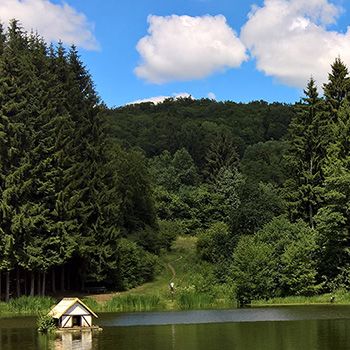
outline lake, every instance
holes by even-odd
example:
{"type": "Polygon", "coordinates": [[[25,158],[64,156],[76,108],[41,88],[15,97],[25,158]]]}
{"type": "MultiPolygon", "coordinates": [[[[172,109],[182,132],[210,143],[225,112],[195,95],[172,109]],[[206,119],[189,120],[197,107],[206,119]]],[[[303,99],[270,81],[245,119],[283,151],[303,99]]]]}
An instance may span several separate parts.
{"type": "Polygon", "coordinates": [[[38,335],[35,328],[35,317],[0,318],[0,350],[69,350],[73,349],[80,350],[168,350],[219,350],[223,349],[238,350],[339,350],[350,349],[350,306],[328,305],[320,306],[297,306],[200,311],[101,314],[97,322],[104,330],[98,333],[85,332],[76,334],[67,333],[62,335],[52,336],[46,336],[38,335]]]}

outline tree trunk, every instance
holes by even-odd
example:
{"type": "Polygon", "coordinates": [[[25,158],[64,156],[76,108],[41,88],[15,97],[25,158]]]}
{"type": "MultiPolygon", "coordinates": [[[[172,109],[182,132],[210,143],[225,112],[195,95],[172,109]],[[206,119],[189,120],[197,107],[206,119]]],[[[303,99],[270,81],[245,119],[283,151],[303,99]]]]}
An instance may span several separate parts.
{"type": "Polygon", "coordinates": [[[34,296],[35,290],[35,276],[34,271],[31,271],[31,281],[30,292],[30,296],[34,296]]]}
{"type": "Polygon", "coordinates": [[[37,295],[39,295],[40,297],[41,293],[41,273],[40,270],[37,274],[37,295]]]}
{"type": "Polygon", "coordinates": [[[2,273],[0,270],[0,302],[2,299],[2,273]]]}
{"type": "Polygon", "coordinates": [[[8,302],[10,298],[10,271],[6,271],[6,288],[5,301],[8,302]]]}
{"type": "Polygon", "coordinates": [[[52,293],[56,293],[56,279],[55,270],[53,267],[51,278],[52,276],[52,293]]]}
{"type": "Polygon", "coordinates": [[[68,269],[68,271],[66,273],[67,277],[66,280],[66,284],[67,290],[71,290],[71,281],[70,276],[71,278],[70,269],[68,269]]]}
{"type": "Polygon", "coordinates": [[[26,270],[24,272],[24,295],[27,295],[28,290],[27,289],[28,286],[27,285],[28,274],[26,270]]]}
{"type": "Polygon", "coordinates": [[[62,266],[61,271],[61,291],[64,292],[65,290],[65,275],[64,266],[62,266]]]}
{"type": "Polygon", "coordinates": [[[42,288],[41,295],[44,296],[45,296],[46,288],[46,274],[45,270],[42,274],[42,288]]]}
{"type": "Polygon", "coordinates": [[[20,297],[21,292],[20,289],[20,271],[18,266],[16,269],[16,293],[17,297],[20,297]]]}

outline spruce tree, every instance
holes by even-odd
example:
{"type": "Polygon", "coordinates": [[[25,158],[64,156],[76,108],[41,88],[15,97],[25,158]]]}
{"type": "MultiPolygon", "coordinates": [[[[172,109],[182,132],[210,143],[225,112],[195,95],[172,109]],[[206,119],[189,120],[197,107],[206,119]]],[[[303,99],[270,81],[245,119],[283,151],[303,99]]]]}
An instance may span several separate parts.
{"type": "Polygon", "coordinates": [[[238,164],[239,158],[235,145],[233,143],[231,135],[222,132],[217,134],[209,146],[205,158],[205,168],[204,173],[207,178],[211,181],[215,181],[216,176],[220,172],[222,168],[231,169],[237,168],[238,164]]]}
{"type": "Polygon", "coordinates": [[[114,258],[115,245],[119,234],[120,219],[118,207],[119,203],[116,194],[115,177],[111,163],[107,153],[108,149],[104,123],[100,113],[99,98],[95,90],[91,77],[81,61],[74,45],[70,50],[68,57],[69,66],[72,77],[72,87],[68,100],[70,114],[74,124],[73,150],[75,161],[74,173],[71,173],[71,186],[77,197],[76,208],[76,217],[80,226],[79,250],[82,263],[83,282],[86,275],[98,280],[105,278],[108,270],[115,267],[114,258]],[[100,247],[96,251],[96,246],[100,247]]]}
{"type": "Polygon", "coordinates": [[[349,213],[350,191],[350,104],[346,99],[342,104],[337,114],[337,122],[332,123],[331,127],[333,134],[333,142],[328,146],[327,153],[327,159],[323,165],[323,169],[325,176],[325,185],[324,192],[325,202],[322,208],[320,209],[316,218],[317,224],[317,228],[320,233],[320,257],[321,261],[320,266],[320,273],[329,278],[333,278],[340,274],[345,272],[350,265],[350,256],[349,252],[350,240],[350,222],[349,213]]]}
{"type": "Polygon", "coordinates": [[[314,227],[314,217],[318,210],[322,201],[322,192],[323,180],[322,167],[325,157],[326,141],[324,133],[326,130],[327,121],[325,117],[323,103],[322,99],[319,97],[315,81],[311,78],[304,92],[305,96],[297,107],[296,113],[290,124],[289,131],[289,145],[286,157],[290,173],[290,177],[285,184],[287,198],[292,217],[305,219],[311,227],[314,227]]]}
{"type": "Polygon", "coordinates": [[[0,187],[1,225],[2,233],[10,240],[14,242],[11,264],[7,264],[6,293],[6,299],[9,299],[9,271],[18,265],[18,261],[19,257],[17,253],[18,249],[22,243],[22,236],[18,233],[23,230],[23,221],[21,220],[20,209],[22,204],[25,200],[24,195],[26,189],[29,185],[30,180],[27,176],[29,168],[29,163],[28,150],[30,146],[31,134],[31,129],[26,127],[26,123],[29,117],[29,114],[27,109],[29,93],[27,84],[28,80],[29,63],[27,51],[28,40],[25,34],[20,27],[17,21],[13,20],[9,26],[6,38],[3,54],[1,55],[0,78],[0,125],[1,135],[1,174],[0,187]]]}
{"type": "Polygon", "coordinates": [[[348,75],[348,70],[345,64],[341,60],[340,58],[337,58],[331,66],[331,72],[328,76],[328,83],[323,85],[325,99],[329,108],[330,115],[332,119],[336,118],[337,112],[341,104],[344,99],[349,98],[350,86],[350,79],[348,75]]]}

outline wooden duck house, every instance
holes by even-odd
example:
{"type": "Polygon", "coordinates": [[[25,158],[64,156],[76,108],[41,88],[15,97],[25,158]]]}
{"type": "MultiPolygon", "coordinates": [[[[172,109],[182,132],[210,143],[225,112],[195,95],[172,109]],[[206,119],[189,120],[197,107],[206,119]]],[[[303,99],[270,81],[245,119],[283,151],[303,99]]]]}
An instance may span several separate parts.
{"type": "Polygon", "coordinates": [[[48,315],[55,319],[58,327],[62,329],[74,329],[99,328],[93,325],[93,317],[98,318],[98,316],[87,306],[83,302],[77,298],[64,298],[54,307],[53,307],[48,315]]]}

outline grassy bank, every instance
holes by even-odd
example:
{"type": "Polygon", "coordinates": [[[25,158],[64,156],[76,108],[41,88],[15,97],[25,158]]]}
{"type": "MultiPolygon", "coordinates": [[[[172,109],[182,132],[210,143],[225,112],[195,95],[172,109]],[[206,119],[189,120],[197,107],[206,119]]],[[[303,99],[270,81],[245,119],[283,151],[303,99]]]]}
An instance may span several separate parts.
{"type": "Polygon", "coordinates": [[[252,302],[252,306],[287,305],[301,305],[324,304],[340,304],[338,305],[346,304],[350,304],[350,293],[344,290],[340,290],[333,293],[330,293],[312,296],[294,296],[279,298],[274,298],[267,300],[258,300],[252,302]]]}
{"type": "Polygon", "coordinates": [[[210,277],[209,266],[199,261],[196,255],[196,238],[192,237],[179,237],[174,243],[171,251],[164,253],[161,257],[161,268],[160,272],[153,282],[148,283],[125,292],[117,293],[109,300],[100,301],[100,297],[88,297],[83,300],[91,307],[99,312],[123,312],[161,310],[183,310],[196,309],[227,308],[236,306],[235,300],[231,298],[232,293],[227,286],[219,286],[214,284],[210,277]],[[175,293],[170,293],[169,286],[169,282],[173,282],[175,287],[175,293]]]}
{"type": "MultiPolygon", "coordinates": [[[[170,252],[165,252],[160,256],[161,264],[160,271],[154,281],[124,292],[118,292],[106,294],[85,296],[81,294],[73,295],[80,298],[96,312],[127,312],[161,310],[178,310],[224,308],[236,307],[236,301],[230,297],[234,294],[228,286],[222,285],[218,286],[210,276],[211,267],[204,263],[199,261],[196,255],[196,238],[187,236],[178,238],[174,243],[170,252]],[[175,292],[171,293],[168,286],[170,282],[174,282],[175,292]]],[[[0,302],[0,316],[15,315],[34,315],[47,312],[58,300],[48,297],[22,297],[12,300],[8,303],[0,302]]],[[[58,299],[66,295],[57,296],[58,299]]]]}
{"type": "MultiPolygon", "coordinates": [[[[161,257],[161,269],[154,281],[124,292],[120,292],[98,295],[76,295],[96,312],[131,312],[138,311],[208,309],[233,308],[237,306],[234,297],[234,292],[230,286],[218,285],[213,278],[211,272],[212,267],[198,260],[196,253],[196,237],[179,237],[173,245],[171,252],[164,252],[161,257]],[[171,293],[169,289],[169,282],[174,282],[175,292],[171,293]]],[[[22,297],[12,300],[8,303],[0,302],[0,316],[17,315],[34,315],[47,312],[58,301],[50,297],[22,297]]],[[[253,301],[251,306],[292,305],[329,304],[332,298],[334,304],[350,304],[350,293],[342,290],[333,293],[308,297],[296,296],[253,301]]]]}

